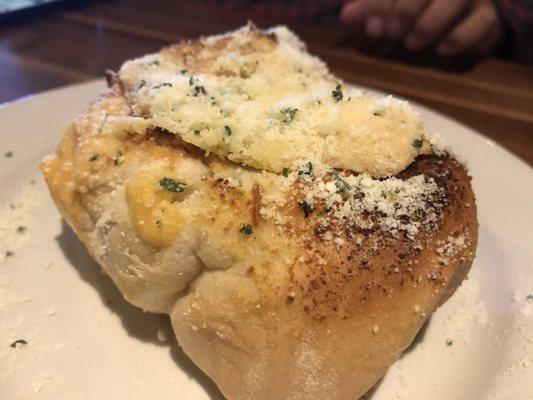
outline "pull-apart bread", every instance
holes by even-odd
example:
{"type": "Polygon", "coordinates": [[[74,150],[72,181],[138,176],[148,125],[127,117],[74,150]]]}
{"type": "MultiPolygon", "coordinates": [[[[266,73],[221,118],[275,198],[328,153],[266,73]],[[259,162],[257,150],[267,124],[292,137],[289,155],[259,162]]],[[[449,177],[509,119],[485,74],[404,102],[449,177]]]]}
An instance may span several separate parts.
{"type": "Polygon", "coordinates": [[[109,90],[88,107],[67,130],[55,154],[44,161],[41,167],[60,212],[128,301],[146,311],[170,314],[178,343],[230,400],[352,400],[364,395],[407,348],[429,315],[451,295],[467,274],[475,254],[477,235],[475,200],[466,168],[426,132],[420,118],[407,103],[390,97],[381,98],[350,88],[329,72],[323,62],[307,53],[303,43],[284,26],[262,31],[250,25],[231,33],[170,46],[157,53],[126,62],[117,73],[108,74],[109,90]]]}

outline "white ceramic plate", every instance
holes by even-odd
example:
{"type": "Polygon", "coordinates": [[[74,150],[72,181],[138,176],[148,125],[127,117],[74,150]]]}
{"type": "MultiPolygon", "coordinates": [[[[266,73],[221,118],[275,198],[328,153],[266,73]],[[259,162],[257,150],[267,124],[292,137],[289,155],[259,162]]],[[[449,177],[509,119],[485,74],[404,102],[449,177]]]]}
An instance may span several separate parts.
{"type": "MultiPolygon", "coordinates": [[[[103,82],[97,81],[53,91],[4,106],[0,111],[0,398],[8,400],[31,399],[159,399],[208,400],[222,398],[214,384],[193,365],[175,343],[166,317],[146,314],[125,302],[110,280],[102,274],[73,233],[63,223],[48,194],[36,166],[45,155],[52,152],[65,127],[103,88],[103,82]],[[14,348],[9,345],[22,338],[28,343],[14,348]],[[5,258],[8,249],[16,254],[5,258]],[[19,226],[27,227],[25,231],[17,232],[19,226]]],[[[429,128],[447,138],[458,155],[467,160],[477,197],[480,227],[478,254],[469,279],[446,304],[435,313],[417,344],[396,363],[369,396],[374,400],[436,400],[533,399],[533,212],[533,169],[486,138],[465,127],[423,107],[418,107],[429,128]]]]}

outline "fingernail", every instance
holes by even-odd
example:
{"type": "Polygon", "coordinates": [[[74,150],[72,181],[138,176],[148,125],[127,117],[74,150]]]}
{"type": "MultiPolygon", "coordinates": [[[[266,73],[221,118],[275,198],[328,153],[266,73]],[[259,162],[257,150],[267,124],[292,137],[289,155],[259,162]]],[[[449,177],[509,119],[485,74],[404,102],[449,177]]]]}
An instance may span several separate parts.
{"type": "Polygon", "coordinates": [[[384,23],[382,18],[377,16],[370,16],[366,21],[365,29],[368,36],[369,36],[376,39],[382,36],[384,29],[384,23]]]}

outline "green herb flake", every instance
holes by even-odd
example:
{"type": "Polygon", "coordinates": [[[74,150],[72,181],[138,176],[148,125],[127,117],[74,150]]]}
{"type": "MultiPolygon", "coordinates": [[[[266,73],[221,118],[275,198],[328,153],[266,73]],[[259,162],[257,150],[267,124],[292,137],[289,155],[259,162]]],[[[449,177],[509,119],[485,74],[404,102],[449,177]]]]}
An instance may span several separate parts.
{"type": "Polygon", "coordinates": [[[90,163],[91,162],[95,162],[94,161],[98,160],[99,156],[99,154],[95,154],[89,158],[90,163]]]}
{"type": "Polygon", "coordinates": [[[447,346],[452,346],[454,342],[452,339],[446,339],[445,343],[446,343],[447,346]]]}
{"type": "Polygon", "coordinates": [[[530,294],[526,296],[526,300],[531,302],[532,300],[533,302],[533,294],[530,294]]]}
{"type": "Polygon", "coordinates": [[[307,162],[298,172],[298,175],[311,175],[313,170],[313,165],[311,162],[307,162]]]}
{"type": "Polygon", "coordinates": [[[159,60],[156,60],[152,61],[146,64],[148,66],[154,66],[152,65],[158,66],[160,65],[160,61],[159,60]]]}
{"type": "Polygon", "coordinates": [[[285,167],[281,170],[282,175],[286,177],[288,177],[289,172],[290,172],[289,168],[285,167]]]}
{"type": "Polygon", "coordinates": [[[22,225],[17,228],[17,233],[25,233],[27,231],[27,227],[26,227],[22,225]]]}
{"type": "Polygon", "coordinates": [[[158,221],[157,219],[156,224],[158,228],[162,228],[162,223],[159,219],[158,221]]]}
{"type": "Polygon", "coordinates": [[[294,119],[296,115],[299,110],[296,108],[292,108],[288,107],[281,110],[280,111],[283,116],[283,122],[285,123],[289,123],[294,120],[294,119]]]}
{"type": "Polygon", "coordinates": [[[334,170],[331,174],[334,178],[335,180],[335,184],[338,190],[338,192],[342,193],[346,193],[350,191],[351,190],[351,186],[345,181],[340,177],[339,172],[334,170]]]}
{"type": "Polygon", "coordinates": [[[383,112],[384,111],[374,111],[373,114],[373,116],[382,117],[384,115],[383,112]]]}
{"type": "Polygon", "coordinates": [[[228,136],[232,136],[232,131],[230,127],[226,125],[224,127],[226,135],[226,136],[230,137],[228,136]]]}
{"type": "Polygon", "coordinates": [[[173,86],[172,83],[166,82],[162,83],[161,83],[153,87],[152,89],[159,89],[163,87],[171,87],[173,86]]]}
{"type": "Polygon", "coordinates": [[[159,182],[160,186],[164,189],[168,191],[177,193],[185,190],[186,184],[178,181],[174,179],[167,177],[163,177],[159,182]]]}
{"type": "Polygon", "coordinates": [[[249,224],[243,224],[240,229],[240,232],[247,235],[251,235],[253,232],[253,227],[249,224]]]}
{"type": "Polygon", "coordinates": [[[421,148],[423,145],[423,140],[421,139],[414,139],[412,143],[412,146],[416,148],[421,148]]]}
{"type": "Polygon", "coordinates": [[[7,257],[11,257],[15,255],[15,252],[11,250],[7,250],[9,251],[6,251],[5,255],[6,259],[7,257]]]}
{"type": "Polygon", "coordinates": [[[137,92],[139,90],[146,85],[146,81],[144,80],[140,80],[140,81],[136,88],[137,92]]]}
{"type": "Polygon", "coordinates": [[[304,213],[304,218],[308,218],[308,216],[312,213],[313,209],[313,206],[305,201],[298,201],[298,204],[302,209],[304,213]]]}
{"type": "Polygon", "coordinates": [[[194,85],[194,77],[192,76],[190,76],[189,81],[189,85],[192,86],[194,85]]]}
{"type": "Polygon", "coordinates": [[[194,135],[199,136],[200,136],[200,130],[196,129],[194,130],[193,131],[194,135]]]}
{"type": "Polygon", "coordinates": [[[4,154],[6,158],[10,158],[13,157],[13,153],[10,149],[9,151],[5,152],[5,154],[4,154]]]}
{"type": "Polygon", "coordinates": [[[23,339],[19,339],[10,344],[10,347],[13,348],[18,348],[28,344],[28,342],[27,341],[23,339]]]}
{"type": "Polygon", "coordinates": [[[200,95],[207,95],[207,92],[203,86],[197,85],[198,86],[194,86],[194,92],[195,90],[194,96],[196,97],[200,95]]]}
{"type": "Polygon", "coordinates": [[[333,91],[332,90],[332,95],[333,99],[337,102],[339,102],[343,99],[343,95],[340,84],[339,83],[333,91]]]}
{"type": "Polygon", "coordinates": [[[182,69],[180,72],[181,75],[183,75],[187,74],[188,70],[186,69],[182,69]]]}

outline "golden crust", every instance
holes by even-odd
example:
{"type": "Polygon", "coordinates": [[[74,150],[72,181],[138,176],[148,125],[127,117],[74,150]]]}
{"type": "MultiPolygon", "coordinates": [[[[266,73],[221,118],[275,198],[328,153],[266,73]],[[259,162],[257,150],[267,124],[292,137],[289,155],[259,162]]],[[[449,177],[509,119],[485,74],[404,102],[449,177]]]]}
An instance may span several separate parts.
{"type": "MultiPolygon", "coordinates": [[[[128,127],[106,129],[107,120],[130,116],[131,110],[120,83],[115,81],[113,87],[83,113],[67,130],[56,154],[43,162],[42,169],[58,209],[129,301],[145,310],[170,314],[177,338],[187,354],[215,381],[228,399],[280,400],[315,399],[347,400],[364,394],[384,373],[410,343],[428,316],[452,293],[466,275],[476,252],[477,230],[475,201],[466,169],[450,155],[422,155],[395,178],[403,182],[420,175],[435,188],[413,215],[404,216],[407,220],[427,222],[418,224],[416,234],[375,225],[361,226],[343,215],[338,219],[326,208],[326,199],[317,199],[311,212],[302,206],[306,198],[305,187],[326,185],[336,176],[352,183],[357,174],[333,171],[310,179],[294,171],[286,177],[206,156],[201,150],[162,130],[152,129],[141,136],[130,132],[128,127]],[[167,193],[159,182],[168,176],[186,185],[180,193],[167,193]],[[167,222],[173,229],[165,230],[167,222]]],[[[193,44],[165,49],[165,57],[180,57],[197,52],[193,44]]],[[[385,219],[379,212],[366,209],[364,217],[369,220],[385,219]]],[[[271,38],[256,42],[269,47],[271,38]]]]}

